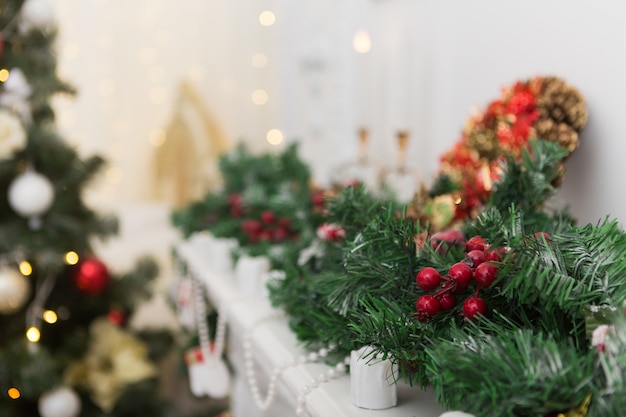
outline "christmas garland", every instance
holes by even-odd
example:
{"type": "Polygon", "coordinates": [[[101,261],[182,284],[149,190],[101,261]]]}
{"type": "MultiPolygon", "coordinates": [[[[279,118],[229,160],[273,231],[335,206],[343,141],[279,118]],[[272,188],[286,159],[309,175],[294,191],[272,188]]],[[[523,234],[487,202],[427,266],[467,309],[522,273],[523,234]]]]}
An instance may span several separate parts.
{"type": "MultiPolygon", "coordinates": [[[[360,186],[350,186],[328,198],[309,224],[310,236],[288,261],[282,262],[283,276],[269,283],[272,304],[287,311],[296,337],[311,350],[330,345],[338,347],[328,361],[338,360],[351,350],[366,345],[398,364],[401,377],[414,385],[432,387],[442,405],[484,416],[620,416],[626,403],[626,318],[622,309],[626,295],[626,235],[615,220],[607,219],[595,225],[577,226],[567,209],[550,209],[547,203],[564,177],[563,162],[578,145],[578,134],[588,119],[581,94],[556,77],[537,77],[505,89],[501,98],[491,103],[486,111],[471,118],[458,143],[442,157],[441,173],[431,188],[420,192],[405,212],[398,212],[393,202],[376,199],[360,186]]],[[[250,231],[240,221],[221,235],[230,237],[250,231]]],[[[236,204],[221,205],[225,216],[240,218],[236,204]]],[[[215,222],[213,230],[218,231],[233,219],[215,222]]],[[[240,236],[239,243],[251,243],[240,236]]]]}
{"type": "MultiPolygon", "coordinates": [[[[422,219],[422,223],[438,229],[450,227],[456,222],[473,219],[478,215],[487,201],[496,181],[501,177],[501,162],[509,155],[519,158],[531,139],[542,139],[557,143],[567,151],[568,156],[579,146],[579,133],[585,125],[588,117],[584,99],[578,91],[559,77],[537,77],[503,88],[500,98],[489,103],[484,111],[477,110],[467,121],[460,138],[452,147],[442,155],[440,172],[429,191],[425,189],[413,199],[411,212],[422,219]]],[[[554,180],[559,183],[563,172],[554,180]]],[[[564,171],[561,164],[559,170],[564,171]]]]}
{"type": "Polygon", "coordinates": [[[235,256],[246,253],[252,256],[269,256],[275,267],[281,267],[290,260],[294,263],[300,249],[308,245],[315,233],[315,228],[320,220],[324,202],[322,191],[311,186],[309,167],[297,155],[297,144],[292,144],[280,153],[263,153],[258,155],[250,153],[241,143],[236,149],[223,155],[218,162],[223,182],[221,190],[207,194],[204,198],[173,213],[172,218],[173,224],[181,229],[186,236],[199,231],[209,231],[217,238],[235,238],[239,246],[235,256]]]}
{"type": "MultiPolygon", "coordinates": [[[[339,213],[366,213],[360,229],[348,219],[337,223],[346,229],[344,241],[325,243],[325,249],[286,273],[284,280],[270,284],[273,302],[288,311],[295,334],[309,347],[333,343],[346,349],[364,345],[374,346],[375,351],[398,362],[402,377],[421,386],[432,385],[441,404],[483,416],[621,416],[626,399],[626,320],[622,311],[626,293],[626,236],[616,221],[607,219],[595,225],[577,226],[567,210],[547,210],[546,201],[554,194],[563,174],[562,162],[577,146],[577,133],[587,119],[579,94],[558,79],[546,78],[514,86],[509,104],[534,91],[544,92],[534,101],[539,104],[529,114],[530,126],[521,146],[498,155],[489,167],[491,187],[473,209],[456,218],[460,230],[432,234],[438,229],[423,221],[432,213],[410,210],[402,217],[383,202],[370,205],[362,195],[345,195],[329,205],[331,218],[337,220],[339,213]],[[550,141],[531,139],[540,130],[550,141]],[[556,115],[565,108],[570,109],[558,124],[556,115]],[[549,131],[546,126],[562,126],[549,131]]],[[[442,175],[436,185],[456,186],[452,176],[442,175]]],[[[461,145],[469,147],[472,129],[466,129],[461,145]]],[[[489,108],[488,114],[507,115],[489,108]]],[[[432,195],[445,195],[433,187],[432,195]]]]}

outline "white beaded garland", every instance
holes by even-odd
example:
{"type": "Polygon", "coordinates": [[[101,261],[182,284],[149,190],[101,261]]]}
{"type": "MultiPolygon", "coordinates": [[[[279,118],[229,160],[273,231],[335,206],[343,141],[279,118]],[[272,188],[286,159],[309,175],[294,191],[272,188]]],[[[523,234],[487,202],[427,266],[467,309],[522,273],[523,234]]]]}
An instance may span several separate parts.
{"type": "MultiPolygon", "coordinates": [[[[282,315],[282,313],[272,313],[262,318],[255,323],[244,336],[243,343],[242,341],[245,371],[250,392],[258,408],[262,411],[267,411],[275,399],[277,381],[285,370],[308,363],[317,362],[320,358],[324,358],[328,356],[329,352],[333,350],[335,346],[330,346],[320,349],[316,352],[312,352],[306,355],[301,355],[295,360],[289,360],[278,365],[271,372],[265,396],[262,398],[254,367],[251,338],[253,330],[262,322],[282,315]]],[[[306,415],[305,404],[306,406],[306,395],[323,383],[335,378],[345,373],[346,369],[345,363],[349,363],[349,356],[342,361],[338,363],[335,367],[328,370],[301,387],[300,392],[296,399],[297,407],[295,411],[297,417],[306,415]]]]}
{"type": "MultiPolygon", "coordinates": [[[[267,411],[272,404],[276,396],[276,389],[278,380],[286,370],[309,363],[317,362],[322,358],[326,358],[337,346],[332,344],[313,352],[287,360],[278,365],[271,371],[265,395],[263,396],[257,379],[251,340],[253,331],[260,323],[285,315],[281,312],[273,312],[257,320],[243,337],[242,343],[245,372],[249,390],[256,405],[262,411],[267,411]]],[[[209,346],[209,333],[206,320],[199,320],[205,317],[205,305],[201,282],[190,273],[192,279],[197,319],[196,322],[200,345],[203,355],[212,356],[220,358],[223,352],[226,326],[227,322],[225,307],[219,310],[215,341],[213,352],[209,346]]],[[[346,365],[350,363],[350,357],[348,356],[334,366],[300,387],[299,393],[296,398],[296,416],[306,416],[306,396],[321,384],[344,375],[347,369],[346,365]]],[[[228,303],[224,303],[224,306],[232,304],[232,300],[228,303]]]]}

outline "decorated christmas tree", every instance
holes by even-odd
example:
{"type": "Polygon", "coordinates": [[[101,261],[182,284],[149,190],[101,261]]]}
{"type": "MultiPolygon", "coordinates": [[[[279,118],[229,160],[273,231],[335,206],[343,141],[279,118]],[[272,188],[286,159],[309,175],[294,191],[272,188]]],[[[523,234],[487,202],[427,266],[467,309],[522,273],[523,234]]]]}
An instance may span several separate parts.
{"type": "Polygon", "coordinates": [[[58,94],[74,94],[73,88],[57,76],[54,43],[56,33],[51,4],[46,0],[1,0],[0,6],[0,229],[0,416],[49,417],[162,415],[166,409],[158,401],[155,359],[168,342],[161,334],[139,334],[126,327],[126,322],[138,302],[150,295],[149,282],[157,273],[156,263],[147,258],[139,260],[134,270],[122,276],[113,276],[106,264],[92,251],[93,239],[109,237],[117,232],[116,219],[97,214],[83,202],[82,192],[103,166],[104,160],[98,156],[83,158],[57,133],[51,99],[58,94]]]}

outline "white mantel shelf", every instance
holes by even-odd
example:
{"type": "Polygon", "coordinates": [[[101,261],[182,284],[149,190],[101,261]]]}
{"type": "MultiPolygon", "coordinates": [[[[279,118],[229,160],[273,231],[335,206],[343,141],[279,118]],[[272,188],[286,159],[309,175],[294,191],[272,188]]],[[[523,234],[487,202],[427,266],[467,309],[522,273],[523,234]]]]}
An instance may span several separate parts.
{"type": "MultiPolygon", "coordinates": [[[[301,347],[288,327],[287,320],[284,316],[275,317],[277,310],[273,309],[267,299],[267,294],[247,295],[237,290],[232,275],[216,273],[212,271],[206,256],[202,252],[203,247],[191,239],[177,244],[176,251],[195,276],[205,284],[210,303],[217,308],[225,308],[228,326],[227,356],[234,370],[233,386],[231,397],[231,408],[235,417],[279,417],[295,415],[296,399],[302,387],[328,369],[324,363],[300,364],[283,372],[278,382],[276,400],[266,413],[258,410],[248,390],[243,363],[242,340],[245,333],[252,331],[251,338],[257,375],[263,397],[267,386],[267,377],[274,368],[308,353],[301,347]],[[262,320],[273,312],[274,318],[262,320]]],[[[398,406],[383,410],[369,410],[356,407],[350,402],[350,381],[349,374],[341,377],[321,384],[306,396],[306,409],[309,417],[437,417],[446,410],[435,402],[433,393],[402,384],[398,385],[398,406]]]]}

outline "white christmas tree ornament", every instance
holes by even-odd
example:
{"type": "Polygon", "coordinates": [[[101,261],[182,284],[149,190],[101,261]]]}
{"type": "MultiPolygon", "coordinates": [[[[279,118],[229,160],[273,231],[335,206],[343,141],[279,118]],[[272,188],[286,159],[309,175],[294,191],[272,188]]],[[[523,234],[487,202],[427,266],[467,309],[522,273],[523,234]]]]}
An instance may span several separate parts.
{"type": "Polygon", "coordinates": [[[47,212],[54,200],[54,188],[49,179],[29,168],[27,171],[15,178],[8,188],[8,200],[11,208],[21,216],[29,218],[31,228],[36,229],[42,226],[40,216],[47,212]]]}
{"type": "Polygon", "coordinates": [[[20,32],[25,33],[34,29],[43,29],[54,23],[55,19],[53,6],[49,0],[25,0],[21,9],[19,26],[20,32]]]}
{"type": "Polygon", "coordinates": [[[41,417],[76,417],[80,414],[81,408],[81,402],[79,397],[75,391],[67,387],[60,387],[48,392],[41,396],[38,403],[38,410],[41,417]]]}

